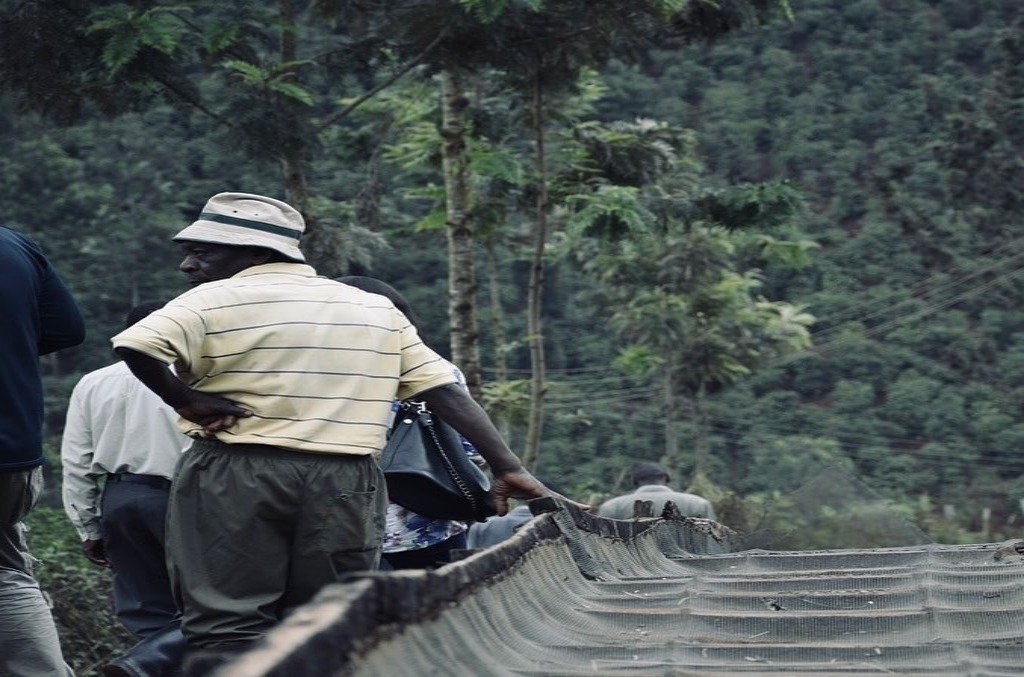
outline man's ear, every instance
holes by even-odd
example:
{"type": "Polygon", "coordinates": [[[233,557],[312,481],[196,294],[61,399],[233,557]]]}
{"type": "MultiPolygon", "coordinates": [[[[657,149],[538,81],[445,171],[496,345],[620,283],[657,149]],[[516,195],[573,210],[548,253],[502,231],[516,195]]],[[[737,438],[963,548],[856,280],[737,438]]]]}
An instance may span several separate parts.
{"type": "Polygon", "coordinates": [[[272,250],[261,247],[252,247],[250,250],[250,255],[251,265],[261,265],[269,262],[275,253],[272,250]]]}

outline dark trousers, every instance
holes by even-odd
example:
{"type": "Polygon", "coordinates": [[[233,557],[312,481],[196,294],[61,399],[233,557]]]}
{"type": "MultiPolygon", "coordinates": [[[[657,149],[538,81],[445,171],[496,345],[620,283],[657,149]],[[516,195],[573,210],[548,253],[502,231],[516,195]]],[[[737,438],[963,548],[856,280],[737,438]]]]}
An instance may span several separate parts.
{"type": "Polygon", "coordinates": [[[323,585],[336,581],[347,572],[372,569],[378,565],[387,498],[383,475],[373,457],[305,453],[261,445],[225,444],[212,440],[197,440],[182,458],[172,488],[168,524],[168,545],[173,589],[183,611],[182,629],[192,648],[225,651],[260,638],[291,609],[310,600],[323,585]]]}
{"type": "Polygon", "coordinates": [[[170,482],[161,477],[127,474],[110,475],[103,493],[101,527],[105,550],[112,567],[115,605],[118,618],[127,629],[140,639],[145,639],[177,619],[177,609],[173,598],[167,569],[165,545],[165,524],[169,494],[170,482]]]}

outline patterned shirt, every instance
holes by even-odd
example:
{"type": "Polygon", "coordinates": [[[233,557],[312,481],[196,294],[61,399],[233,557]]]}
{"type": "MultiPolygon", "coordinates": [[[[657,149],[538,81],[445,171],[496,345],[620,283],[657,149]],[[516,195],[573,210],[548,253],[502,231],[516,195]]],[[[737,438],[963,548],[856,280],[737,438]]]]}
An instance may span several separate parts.
{"type": "MultiPolygon", "coordinates": [[[[420,549],[432,546],[466,531],[469,527],[464,522],[436,519],[423,516],[392,502],[388,505],[383,546],[383,553],[394,553],[420,549]]],[[[474,463],[483,464],[483,459],[472,445],[460,436],[464,450],[474,463]]],[[[445,361],[456,382],[468,391],[464,375],[455,365],[445,361]]],[[[395,400],[392,409],[392,419],[398,410],[401,402],[395,400]]]]}

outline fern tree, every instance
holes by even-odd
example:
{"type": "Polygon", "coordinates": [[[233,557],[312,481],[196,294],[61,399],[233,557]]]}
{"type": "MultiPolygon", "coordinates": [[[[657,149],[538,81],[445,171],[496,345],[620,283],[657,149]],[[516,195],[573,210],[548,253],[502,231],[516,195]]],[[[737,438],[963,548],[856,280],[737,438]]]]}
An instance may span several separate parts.
{"type": "Polygon", "coordinates": [[[723,3],[677,0],[608,1],[599,3],[571,0],[460,0],[459,5],[468,11],[466,18],[447,23],[444,44],[456,45],[465,62],[489,66],[503,73],[526,111],[534,152],[532,188],[534,199],[533,239],[528,294],[528,340],[531,362],[531,407],[523,456],[526,467],[534,467],[538,458],[543,427],[546,384],[546,355],[541,314],[548,243],[552,226],[548,160],[548,134],[553,112],[550,99],[572,89],[584,69],[599,67],[610,59],[637,60],[652,47],[701,39],[711,39],[747,23],[762,19],[772,9],[790,10],[784,0],[737,0],[723,3]]]}
{"type": "Polygon", "coordinates": [[[688,134],[659,123],[643,121],[587,126],[580,139],[586,151],[580,192],[574,199],[578,209],[569,221],[571,250],[595,281],[594,299],[609,309],[609,321],[625,344],[618,359],[622,367],[661,381],[665,407],[664,462],[675,470],[683,463],[677,423],[687,415],[694,421],[695,485],[708,486],[709,460],[707,397],[764,365],[809,347],[812,316],[788,302],[767,300],[760,294],[761,276],[754,263],[797,266],[805,263],[811,244],[766,234],[781,235],[799,203],[787,185],[743,185],[720,191],[709,191],[689,153],[691,140],[688,134]]]}

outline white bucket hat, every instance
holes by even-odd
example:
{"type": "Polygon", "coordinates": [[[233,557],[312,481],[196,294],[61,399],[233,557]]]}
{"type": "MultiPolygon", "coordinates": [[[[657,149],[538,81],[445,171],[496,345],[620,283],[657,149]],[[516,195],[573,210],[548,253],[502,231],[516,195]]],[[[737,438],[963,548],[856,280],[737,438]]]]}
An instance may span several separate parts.
{"type": "Polygon", "coordinates": [[[305,228],[304,221],[300,213],[288,204],[272,198],[253,194],[224,192],[216,195],[209,199],[197,220],[174,236],[173,242],[192,241],[237,246],[249,246],[266,248],[279,252],[296,261],[305,262],[305,257],[297,246],[305,228]]]}

